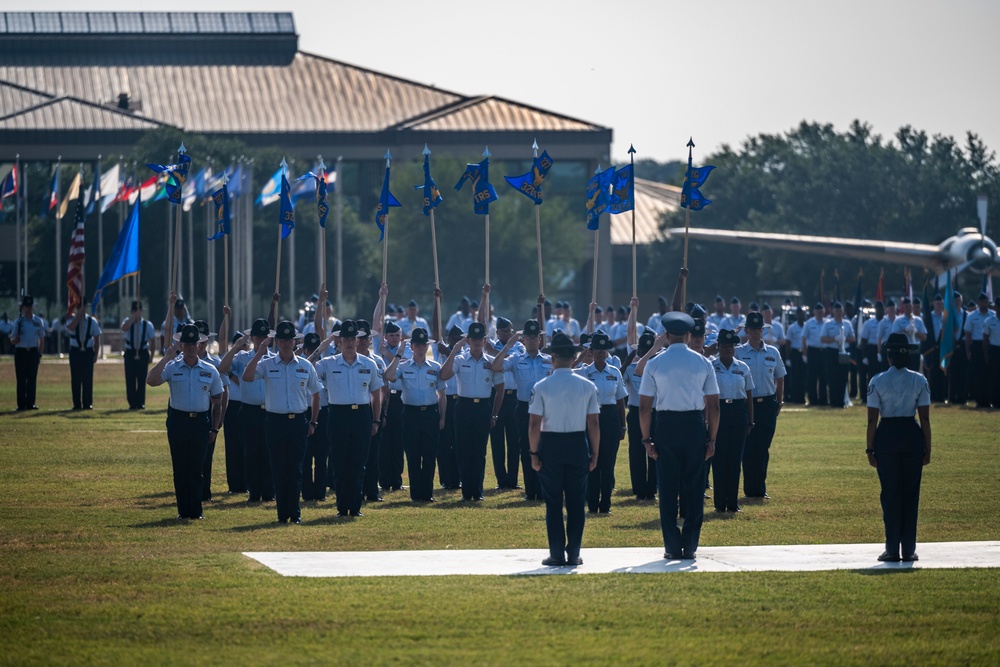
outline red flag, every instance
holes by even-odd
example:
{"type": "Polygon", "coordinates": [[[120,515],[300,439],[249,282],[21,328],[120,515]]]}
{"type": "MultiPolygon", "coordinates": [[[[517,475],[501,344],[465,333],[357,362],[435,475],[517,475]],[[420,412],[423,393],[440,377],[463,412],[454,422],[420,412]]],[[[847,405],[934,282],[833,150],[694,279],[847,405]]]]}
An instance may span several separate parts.
{"type": "Polygon", "coordinates": [[[884,304],[885,303],[884,284],[884,269],[881,269],[878,284],[877,286],[876,299],[884,304]]]}
{"type": "Polygon", "coordinates": [[[71,316],[82,301],[82,280],[85,257],[84,232],[84,211],[83,198],[78,198],[75,218],[76,226],[71,241],[69,252],[69,260],[67,272],[67,287],[68,291],[67,314],[71,316]]]}

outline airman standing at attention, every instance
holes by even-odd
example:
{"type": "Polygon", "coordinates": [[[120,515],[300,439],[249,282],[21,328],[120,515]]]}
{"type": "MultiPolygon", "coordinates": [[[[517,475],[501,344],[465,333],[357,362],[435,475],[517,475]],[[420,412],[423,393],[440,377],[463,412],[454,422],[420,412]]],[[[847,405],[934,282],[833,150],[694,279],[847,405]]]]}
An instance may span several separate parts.
{"type": "Polygon", "coordinates": [[[611,339],[602,332],[595,332],[591,339],[590,346],[594,362],[574,371],[594,384],[598,390],[598,401],[600,405],[600,440],[602,444],[601,453],[597,467],[590,473],[587,485],[587,498],[589,513],[610,514],[611,498],[615,485],[614,471],[620,442],[626,432],[625,399],[629,396],[620,371],[608,363],[608,358],[613,345],[611,339]]]}
{"type": "MultiPolygon", "coordinates": [[[[383,492],[401,490],[404,465],[404,453],[402,423],[403,404],[401,398],[401,384],[397,381],[388,383],[389,393],[378,457],[378,474],[379,484],[383,492]]],[[[412,358],[412,352],[408,344],[403,341],[401,328],[394,319],[383,319],[383,310],[388,291],[388,286],[384,282],[380,289],[380,298],[373,314],[371,343],[373,351],[381,357],[387,368],[397,354],[404,359],[412,358]]]]}
{"type": "Polygon", "coordinates": [[[244,382],[263,381],[265,390],[265,437],[271,463],[279,523],[301,523],[301,510],[299,501],[301,494],[303,465],[308,439],[318,424],[320,386],[315,368],[305,359],[294,354],[296,340],[300,338],[292,321],[278,322],[274,339],[277,343],[278,353],[264,358],[264,352],[271,338],[258,348],[246,367],[241,378],[244,382]]]}
{"type": "Polygon", "coordinates": [[[847,345],[856,340],[851,323],[843,317],[843,310],[842,305],[838,300],[832,304],[833,317],[824,323],[821,333],[821,342],[824,348],[823,352],[826,366],[826,373],[828,384],[828,400],[831,407],[842,408],[847,407],[848,361],[846,357],[847,345]]]}
{"type": "Polygon", "coordinates": [[[100,353],[102,329],[95,318],[87,313],[88,299],[84,297],[67,328],[70,340],[69,356],[73,405],[74,410],[93,410],[93,380],[94,366],[100,353]]]}
{"type": "Polygon", "coordinates": [[[440,377],[440,364],[426,357],[430,341],[427,330],[417,326],[412,331],[410,340],[413,357],[404,361],[401,354],[396,354],[384,374],[385,380],[391,382],[399,380],[403,405],[402,428],[410,481],[410,499],[417,502],[434,502],[433,492],[435,464],[440,434],[445,422],[446,399],[444,391],[444,383],[440,377]]]}
{"type": "Polygon", "coordinates": [[[971,372],[971,392],[978,408],[990,407],[990,395],[989,372],[987,360],[988,351],[984,345],[984,336],[986,319],[990,316],[988,295],[983,291],[977,298],[977,309],[968,314],[964,327],[966,361],[970,362],[968,366],[971,372]]]}
{"type": "Polygon", "coordinates": [[[703,501],[705,480],[704,463],[714,454],[719,418],[718,386],[711,362],[688,348],[685,342],[694,321],[686,313],[670,312],[663,317],[665,343],[669,345],[665,351],[647,362],[640,387],[640,422],[648,455],[657,461],[657,475],[660,509],[660,519],[667,559],[694,559],[703,520],[703,501]],[[684,510],[683,533],[677,525],[679,496],[683,497],[684,510]],[[652,414],[654,399],[657,413],[655,436],[652,430],[652,414]]]}
{"type": "Polygon", "coordinates": [[[813,308],[813,317],[804,323],[802,329],[802,337],[803,361],[806,366],[806,384],[810,407],[823,406],[828,405],[828,387],[822,339],[822,330],[825,323],[824,317],[825,309],[821,302],[817,302],[813,308]]]}
{"type": "MultiPolygon", "coordinates": [[[[926,340],[928,332],[922,318],[914,312],[913,304],[909,298],[904,296],[901,301],[901,313],[893,322],[890,333],[902,333],[906,335],[911,345],[917,345],[926,340]]],[[[919,352],[914,352],[911,357],[908,368],[919,373],[920,367],[920,357],[919,352]]]]}
{"type": "Polygon", "coordinates": [[[806,355],[802,334],[805,323],[805,310],[801,308],[795,308],[795,321],[789,325],[787,335],[789,345],[788,362],[789,389],[787,393],[787,400],[792,403],[805,404],[806,370],[804,359],[806,355]]]}
{"type": "MultiPolygon", "coordinates": [[[[642,376],[637,371],[640,360],[653,348],[656,337],[651,326],[639,337],[637,349],[631,361],[623,371],[623,380],[628,391],[628,411],[626,419],[627,428],[629,463],[632,491],[637,500],[654,500],[656,492],[656,465],[654,460],[649,457],[643,444],[639,415],[640,396],[639,392],[642,376]]],[[[655,412],[654,410],[652,429],[655,433],[655,412]]]]}
{"type": "Polygon", "coordinates": [[[378,365],[371,358],[358,354],[357,342],[360,331],[355,321],[344,320],[339,332],[341,354],[320,360],[316,366],[317,377],[327,388],[329,405],[328,434],[334,463],[338,517],[361,516],[362,493],[370,440],[379,425],[377,416],[381,411],[381,392],[383,381],[378,365]]]}
{"type": "Polygon", "coordinates": [[[896,305],[895,301],[891,298],[886,301],[885,315],[879,323],[877,331],[878,359],[880,365],[879,372],[887,370],[889,365],[888,358],[882,351],[882,347],[885,342],[892,331],[892,327],[897,314],[896,305]]]}
{"type": "MultiPolygon", "coordinates": [[[[720,415],[715,454],[712,459],[715,482],[715,512],[740,512],[738,500],[740,469],[746,439],[753,426],[754,405],[752,396],[753,382],[749,365],[733,357],[740,338],[733,331],[723,330],[719,334],[719,355],[712,362],[719,387],[720,415]]],[[[752,313],[748,317],[748,321],[752,321],[752,313]]]]}
{"type": "Polygon", "coordinates": [[[553,369],[551,356],[540,352],[541,326],[537,320],[527,320],[520,335],[515,333],[498,353],[492,364],[492,370],[511,374],[516,396],[515,419],[518,435],[518,443],[524,475],[524,485],[526,500],[533,501],[543,499],[542,492],[536,473],[531,464],[528,435],[529,423],[529,404],[533,387],[543,378],[551,375],[553,369]],[[520,341],[524,351],[510,353],[520,341]]]}
{"type": "Polygon", "coordinates": [[[490,429],[495,423],[503,397],[503,373],[492,371],[493,358],[484,352],[483,343],[486,333],[486,326],[479,321],[469,325],[468,336],[457,343],[441,367],[441,379],[445,381],[457,375],[459,397],[456,409],[456,445],[461,475],[463,501],[477,501],[483,499],[483,481],[485,470],[485,458],[490,429]],[[462,350],[467,343],[468,352],[462,350]]]}
{"type": "Polygon", "coordinates": [[[131,305],[131,316],[123,321],[121,328],[124,334],[124,341],[125,345],[123,361],[126,385],[126,394],[130,410],[145,410],[145,381],[151,357],[150,347],[155,338],[155,332],[152,322],[143,318],[143,314],[141,301],[133,301],[131,305]]]}
{"type": "Polygon", "coordinates": [[[878,357],[878,346],[877,341],[879,322],[884,318],[885,312],[884,304],[880,300],[874,303],[875,316],[865,320],[858,334],[859,348],[862,355],[861,365],[864,373],[858,378],[862,389],[862,401],[867,402],[867,387],[869,379],[880,372],[878,357]]]}
{"type": "Polygon", "coordinates": [[[762,337],[763,320],[761,314],[754,313],[747,316],[747,343],[736,347],[735,357],[749,367],[752,379],[753,410],[750,414],[752,427],[745,442],[743,457],[744,490],[747,497],[769,498],[765,489],[770,447],[776,427],[776,420],[783,405],[783,386],[786,370],[777,349],[764,343],[762,337]]]}
{"type": "Polygon", "coordinates": [[[725,312],[725,301],[721,295],[716,295],[714,302],[714,312],[708,316],[706,321],[717,329],[718,331],[721,326],[723,321],[727,316],[725,312]]]}
{"type": "MultiPolygon", "coordinates": [[[[504,373],[504,394],[496,423],[491,430],[490,441],[494,471],[497,478],[497,490],[519,489],[518,472],[520,457],[520,450],[516,417],[517,395],[516,383],[512,372],[503,369],[501,360],[501,369],[504,373]]],[[[498,354],[515,335],[511,321],[503,316],[496,319],[497,340],[491,341],[487,340],[485,345],[488,353],[495,355],[494,366],[497,362],[498,354]]],[[[515,340],[512,349],[514,354],[521,354],[525,347],[515,340]]]]}
{"type": "Polygon", "coordinates": [[[37,373],[45,342],[45,324],[42,318],[33,313],[33,297],[25,294],[22,298],[19,316],[12,326],[11,342],[14,346],[17,404],[17,411],[37,410],[36,397],[37,373]]]}

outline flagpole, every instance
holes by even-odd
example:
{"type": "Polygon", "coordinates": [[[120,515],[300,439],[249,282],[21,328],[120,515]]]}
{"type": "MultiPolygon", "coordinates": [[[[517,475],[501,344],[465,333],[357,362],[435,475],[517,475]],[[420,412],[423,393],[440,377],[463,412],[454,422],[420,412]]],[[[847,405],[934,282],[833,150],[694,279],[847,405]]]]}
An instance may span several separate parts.
{"type": "MultiPolygon", "coordinates": [[[[387,250],[389,239],[389,211],[390,207],[387,199],[386,206],[386,210],[383,212],[385,217],[384,226],[383,251],[382,284],[387,284],[387,250]]],[[[388,149],[385,155],[387,169],[390,167],[391,155],[388,149]]]]}
{"type": "MultiPolygon", "coordinates": [[[[490,284],[490,217],[487,203],[487,210],[485,214],[485,284],[490,284]]],[[[484,151],[483,156],[488,159],[491,155],[487,146],[484,151]]]]}
{"type": "Polygon", "coordinates": [[[633,186],[633,198],[631,214],[632,250],[632,268],[633,298],[637,296],[637,264],[635,214],[634,187],[635,172],[634,169],[634,157],[635,151],[634,146],[630,145],[629,153],[633,186]]]}
{"type": "MultiPolygon", "coordinates": [[[[318,232],[320,235],[320,246],[319,250],[320,254],[320,284],[325,290],[326,282],[326,246],[327,236],[325,226],[318,226],[318,232]]],[[[326,178],[326,166],[321,155],[318,155],[319,163],[319,168],[321,177],[325,182],[326,178]]],[[[319,196],[319,189],[317,183],[317,199],[319,196]]],[[[325,303],[320,305],[325,309],[325,303]]]]}
{"type": "MultiPolygon", "coordinates": [[[[690,206],[690,200],[685,207],[685,229],[683,259],[683,268],[688,269],[689,232],[690,206]]],[[[692,170],[692,150],[695,145],[693,141],[693,137],[689,137],[689,141],[686,146],[689,148],[688,167],[688,171],[692,170]]],[[[687,303],[686,294],[687,280],[685,280],[682,289],[682,302],[687,303]]],[[[685,178],[691,178],[689,172],[685,178]]]]}
{"type": "MultiPolygon", "coordinates": [[[[98,225],[98,266],[103,269],[104,264],[103,241],[102,206],[100,199],[101,191],[100,183],[101,171],[100,163],[102,158],[100,153],[95,164],[95,182],[96,188],[93,187],[91,203],[93,203],[97,211],[98,225]]],[[[103,319],[102,316],[104,305],[102,300],[99,305],[98,313],[95,314],[100,322],[103,319]]],[[[83,294],[87,293],[85,282],[83,288],[83,294]]]]}
{"type": "MultiPolygon", "coordinates": [[[[425,186],[424,193],[425,201],[429,202],[430,209],[429,211],[432,246],[432,253],[434,277],[435,302],[437,306],[436,311],[436,322],[438,335],[439,339],[444,339],[444,334],[442,330],[441,307],[437,293],[440,287],[438,258],[436,236],[434,196],[432,192],[427,191],[425,186]]],[[[428,161],[431,152],[426,143],[422,153],[428,161]]],[[[429,165],[427,168],[429,175],[429,165]]]]}
{"type": "MultiPolygon", "coordinates": [[[[224,306],[228,308],[230,306],[229,301],[229,239],[232,229],[232,218],[230,215],[230,233],[223,234],[224,246],[224,306]]],[[[224,170],[223,175],[223,184],[226,185],[229,179],[227,174],[224,170]]],[[[228,200],[223,204],[228,207],[228,200]]],[[[226,193],[228,198],[228,190],[226,193]]]]}
{"type": "MultiPolygon", "coordinates": [[[[22,180],[24,188],[23,192],[22,205],[23,247],[23,272],[22,295],[28,292],[28,277],[29,273],[28,266],[28,191],[29,191],[27,162],[26,160],[24,174],[22,180]]],[[[17,253],[21,253],[20,247],[17,253]]]]}
{"type": "MultiPolygon", "coordinates": [[[[54,306],[53,313],[53,320],[57,321],[59,316],[61,291],[60,284],[60,267],[62,227],[61,223],[62,219],[60,213],[62,206],[58,202],[59,196],[57,191],[56,226],[55,261],[54,306]]],[[[62,334],[56,335],[57,341],[57,351],[60,357],[62,356],[62,334]]],[[[56,168],[57,172],[61,166],[61,155],[58,155],[56,168]]]]}
{"type": "MultiPolygon", "coordinates": [[[[535,204],[536,241],[537,251],[538,272],[539,286],[539,294],[544,294],[543,283],[542,250],[540,228],[540,204],[535,204]]],[[[537,140],[534,140],[532,146],[533,156],[536,160],[538,156],[538,149],[537,140]]]]}
{"type": "MultiPolygon", "coordinates": [[[[598,276],[599,239],[599,230],[595,230],[594,237],[594,250],[593,273],[593,282],[591,303],[596,303],[598,276]]],[[[599,323],[594,323],[595,327],[599,323]]]]}
{"type": "Polygon", "coordinates": [[[15,158],[15,177],[14,181],[15,193],[15,236],[16,258],[16,279],[17,299],[19,300],[23,296],[22,287],[21,240],[21,200],[23,192],[19,157],[19,152],[15,158]]]}
{"type": "MultiPolygon", "coordinates": [[[[275,279],[275,288],[274,292],[280,294],[280,277],[282,242],[284,224],[283,223],[279,225],[279,230],[277,250],[276,272],[275,279]]],[[[281,163],[282,172],[282,176],[286,178],[287,163],[284,157],[281,163]]],[[[279,202],[280,207],[281,202],[279,202]]]]}
{"type": "MultiPolygon", "coordinates": [[[[179,200],[175,213],[175,234],[174,251],[172,273],[171,291],[176,294],[179,270],[179,257],[181,249],[181,203],[179,200]]],[[[186,152],[183,142],[177,150],[178,158],[179,163],[182,157],[186,152]]]]}

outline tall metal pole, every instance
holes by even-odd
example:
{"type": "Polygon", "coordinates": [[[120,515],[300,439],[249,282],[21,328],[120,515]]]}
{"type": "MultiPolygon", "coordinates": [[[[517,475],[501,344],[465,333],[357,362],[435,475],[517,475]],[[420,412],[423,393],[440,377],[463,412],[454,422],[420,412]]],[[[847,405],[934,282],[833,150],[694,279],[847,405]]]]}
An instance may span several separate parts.
{"type": "MultiPolygon", "coordinates": [[[[318,263],[319,283],[322,289],[326,289],[326,240],[327,236],[325,226],[317,225],[317,232],[319,236],[318,251],[318,263]]],[[[319,164],[318,168],[319,172],[319,176],[325,183],[326,179],[326,166],[321,154],[317,156],[319,164]]],[[[319,183],[317,183],[317,189],[316,196],[318,205],[319,199],[319,183]]],[[[320,304],[321,307],[325,308],[325,304],[320,304]]]]}
{"type": "MultiPolygon", "coordinates": [[[[543,283],[542,248],[540,229],[540,204],[535,204],[535,211],[536,237],[538,270],[539,294],[544,294],[543,283]]],[[[532,144],[533,153],[533,157],[537,159],[538,155],[538,150],[537,139],[532,144]]]]}
{"type": "MultiPolygon", "coordinates": [[[[485,284],[490,284],[490,216],[489,216],[488,207],[485,216],[485,284]]],[[[483,156],[488,159],[491,155],[487,146],[483,153],[483,156]]]]}
{"type": "MultiPolygon", "coordinates": [[[[686,270],[688,266],[689,225],[690,207],[690,202],[687,202],[687,206],[685,206],[685,230],[683,256],[683,266],[686,270]]],[[[688,172],[685,176],[685,180],[689,179],[693,159],[692,150],[695,145],[693,141],[693,137],[689,137],[689,141],[686,146],[689,148],[688,167],[688,172]]],[[[686,303],[686,294],[687,280],[685,280],[682,290],[682,302],[686,303]]]]}
{"type": "Polygon", "coordinates": [[[23,294],[22,287],[21,234],[21,207],[23,191],[19,153],[15,156],[15,187],[16,191],[15,200],[15,236],[16,258],[16,296],[19,300],[23,294]]]}
{"type": "MultiPolygon", "coordinates": [[[[438,256],[436,238],[435,213],[435,207],[430,207],[430,219],[432,246],[432,252],[434,275],[434,283],[435,295],[440,288],[438,256]]],[[[439,338],[444,338],[444,333],[442,329],[442,319],[441,306],[439,297],[435,296],[437,317],[436,325],[439,338]]],[[[432,153],[426,144],[421,154],[428,156],[432,153]]],[[[424,197],[430,200],[434,194],[424,191],[424,197]]]]}
{"type": "MultiPolygon", "coordinates": [[[[179,261],[181,250],[181,202],[176,203],[175,220],[175,228],[174,251],[172,275],[171,291],[177,293],[179,276],[179,261]]],[[[183,141],[177,151],[179,161],[186,152],[183,141]]]]}
{"type": "Polygon", "coordinates": [[[253,311],[254,262],[254,223],[253,194],[251,190],[253,186],[254,164],[254,158],[249,158],[249,171],[245,178],[246,187],[244,189],[244,226],[246,238],[244,248],[245,255],[244,262],[245,283],[242,288],[243,292],[244,310],[249,316],[253,311]]]}
{"type": "MultiPolygon", "coordinates": [[[[633,186],[633,198],[631,214],[632,253],[632,279],[633,287],[632,296],[637,297],[637,270],[636,247],[635,207],[634,194],[634,185],[633,186]]],[[[631,176],[634,184],[635,174],[634,167],[634,157],[635,151],[634,146],[630,145],[629,154],[630,154],[631,176]]]]}
{"type": "MultiPolygon", "coordinates": [[[[55,275],[54,286],[54,295],[53,322],[57,321],[61,307],[60,296],[61,298],[60,275],[61,251],[62,227],[61,205],[57,204],[56,216],[55,247],[55,264],[54,271],[55,275]]],[[[62,356],[62,337],[61,332],[56,335],[57,343],[57,351],[60,357],[62,356]]],[[[61,161],[61,154],[57,160],[57,171],[60,167],[61,161]]],[[[57,203],[59,198],[57,195],[57,203]]]]}
{"type": "Polygon", "coordinates": [[[335,200],[336,270],[336,305],[338,315],[343,313],[343,205],[342,156],[338,156],[335,168],[336,179],[335,200]]]}
{"type": "MultiPolygon", "coordinates": [[[[386,210],[382,212],[384,215],[384,222],[383,255],[382,282],[384,285],[387,281],[387,251],[389,239],[389,208],[387,200],[386,210]]],[[[386,169],[389,169],[392,156],[388,150],[384,157],[386,161],[386,169]]]]}
{"type": "MultiPolygon", "coordinates": [[[[29,289],[28,285],[29,271],[28,256],[29,258],[29,236],[28,197],[29,179],[27,165],[26,161],[22,182],[24,186],[23,196],[22,200],[23,240],[23,293],[28,293],[29,289]]],[[[18,248],[18,254],[22,250],[18,248]]]]}
{"type": "MultiPolygon", "coordinates": [[[[283,224],[279,224],[278,235],[277,255],[275,281],[275,293],[280,293],[280,274],[282,254],[282,244],[283,224]]],[[[282,178],[286,177],[287,163],[284,158],[281,163],[282,171],[282,178]]]]}

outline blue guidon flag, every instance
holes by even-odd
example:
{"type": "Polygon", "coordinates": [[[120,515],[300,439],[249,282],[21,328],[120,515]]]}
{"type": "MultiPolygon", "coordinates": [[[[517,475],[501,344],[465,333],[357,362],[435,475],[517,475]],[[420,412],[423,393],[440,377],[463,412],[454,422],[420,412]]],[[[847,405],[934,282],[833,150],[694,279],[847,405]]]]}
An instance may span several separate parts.
{"type": "Polygon", "coordinates": [[[533,201],[535,205],[540,205],[542,201],[542,184],[553,163],[547,152],[543,151],[541,155],[534,158],[532,168],[529,172],[523,175],[514,177],[504,176],[506,181],[519,192],[533,201]]]}
{"type": "Polygon", "coordinates": [[[471,181],[473,186],[474,214],[479,215],[489,215],[489,203],[497,200],[498,196],[495,189],[489,182],[489,153],[487,148],[485,159],[479,163],[467,164],[466,170],[455,186],[455,191],[460,191],[467,181],[471,181]]]}

